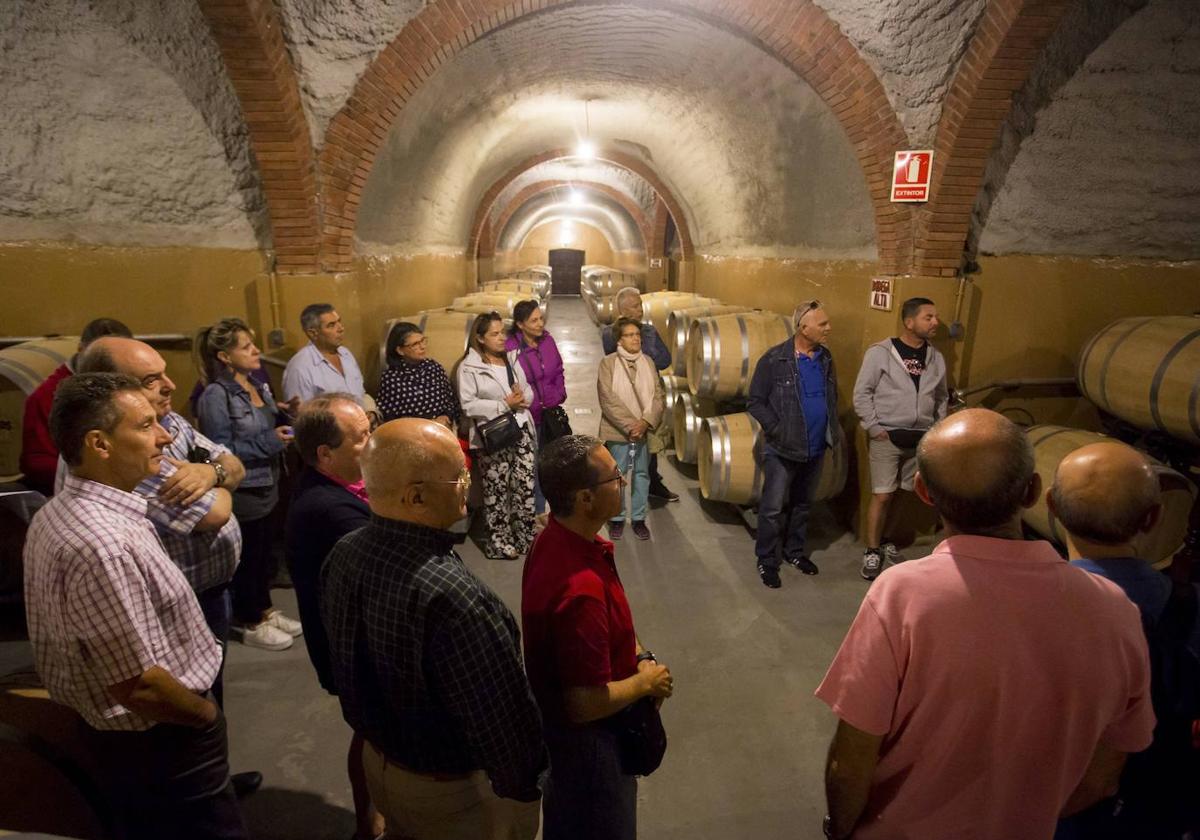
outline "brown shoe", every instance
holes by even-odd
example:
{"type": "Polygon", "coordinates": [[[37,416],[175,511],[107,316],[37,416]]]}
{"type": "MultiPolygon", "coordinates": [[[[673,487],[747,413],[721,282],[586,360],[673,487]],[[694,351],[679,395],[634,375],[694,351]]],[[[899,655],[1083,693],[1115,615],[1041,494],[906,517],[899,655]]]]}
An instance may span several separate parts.
{"type": "Polygon", "coordinates": [[[637,538],[641,540],[648,540],[651,538],[651,534],[647,526],[644,521],[634,521],[632,524],[632,531],[637,538]]]}

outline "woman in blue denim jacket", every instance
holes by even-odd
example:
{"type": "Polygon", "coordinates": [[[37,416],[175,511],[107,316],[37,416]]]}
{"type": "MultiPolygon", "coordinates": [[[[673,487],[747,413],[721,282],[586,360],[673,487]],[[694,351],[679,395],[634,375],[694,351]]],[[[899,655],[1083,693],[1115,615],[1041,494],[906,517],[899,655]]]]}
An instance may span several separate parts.
{"type": "Polygon", "coordinates": [[[272,531],[271,513],[278,502],[278,483],[284,449],[292,437],[292,429],[284,423],[269,386],[251,378],[251,373],[261,368],[261,354],[245,321],[229,317],[200,332],[196,346],[202,377],[207,383],[197,403],[197,415],[202,431],[214,441],[228,446],[245,464],[246,476],[233,495],[233,509],[242,529],[242,557],[231,584],[233,632],[244,644],[270,650],[288,649],[302,630],[301,623],[273,607],[270,596],[272,531]]]}

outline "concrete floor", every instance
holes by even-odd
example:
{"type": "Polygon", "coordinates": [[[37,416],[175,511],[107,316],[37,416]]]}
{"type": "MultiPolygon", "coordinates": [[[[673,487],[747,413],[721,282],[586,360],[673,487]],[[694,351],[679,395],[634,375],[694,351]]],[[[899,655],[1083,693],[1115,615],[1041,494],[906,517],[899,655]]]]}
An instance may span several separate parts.
{"type": "MultiPolygon", "coordinates": [[[[676,694],[662,709],[671,744],[661,769],[639,784],[639,835],[650,840],[725,840],[742,837],[799,840],[821,837],[820,822],[825,811],[822,778],[825,752],[835,724],[834,716],[812,696],[867,588],[858,573],[862,550],[821,505],[815,511],[809,545],[822,573],[810,578],[784,566],[782,590],[766,590],[755,573],[752,536],[731,507],[702,502],[693,469],[660,457],[660,467],[668,485],[682,495],[680,502],[655,506],[648,519],[654,538],[645,544],[630,537],[618,543],[617,560],[641,639],[667,663],[676,677],[676,694]]],[[[243,804],[259,840],[345,840],[354,829],[343,763],[349,734],[336,701],[320,691],[301,645],[281,654],[256,651],[231,645],[226,689],[233,769],[260,769],[266,777],[263,789],[243,804]]],[[[551,302],[549,326],[566,360],[569,412],[576,432],[595,432],[599,422],[594,373],[602,354],[596,331],[578,298],[558,299],[551,302]]],[[[486,560],[470,541],[459,549],[467,563],[519,615],[521,564],[486,560]]],[[[293,603],[291,591],[276,590],[277,604],[288,609],[293,603]]]]}
{"type": "MultiPolygon", "coordinates": [[[[857,574],[862,550],[821,505],[815,508],[809,550],[822,573],[808,578],[785,565],[782,590],[766,590],[756,575],[751,534],[733,508],[701,501],[694,469],[660,457],[660,470],[682,500],[653,507],[648,520],[654,539],[643,544],[630,536],[618,544],[617,560],[641,639],[673,670],[677,690],[662,712],[671,743],[662,768],[639,785],[640,836],[651,840],[818,839],[824,810],[823,761],[836,718],[812,696],[868,586],[857,574]]],[[[350,736],[336,700],[320,690],[302,644],[279,654],[232,645],[227,656],[226,698],[233,770],[262,770],[264,787],[242,804],[257,840],[345,840],[354,830],[344,757],[350,736]]],[[[549,324],[566,361],[569,412],[576,432],[595,432],[599,422],[594,375],[602,354],[597,333],[578,298],[552,300],[549,324]]],[[[521,562],[488,561],[470,541],[459,549],[469,566],[498,592],[519,617],[521,562]]],[[[278,588],[275,603],[296,616],[293,592],[278,588]]],[[[28,658],[25,650],[4,645],[4,666],[28,658]]]]}

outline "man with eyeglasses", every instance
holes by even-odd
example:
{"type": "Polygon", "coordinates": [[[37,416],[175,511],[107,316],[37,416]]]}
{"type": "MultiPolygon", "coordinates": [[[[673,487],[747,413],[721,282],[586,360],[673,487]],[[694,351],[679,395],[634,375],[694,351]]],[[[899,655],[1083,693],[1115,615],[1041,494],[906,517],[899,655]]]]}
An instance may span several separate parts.
{"type": "Polygon", "coordinates": [[[547,764],[540,717],[522,668],[517,623],[498,596],[472,573],[453,549],[454,538],[448,528],[465,514],[470,475],[456,437],[446,427],[429,420],[406,418],[385,423],[370,436],[360,459],[371,511],[369,523],[336,543],[321,571],[321,610],[329,640],[332,673],[346,722],[365,739],[363,766],[371,796],[387,822],[388,834],[410,838],[494,838],[498,840],[532,840],[538,831],[540,798],[539,779],[547,764]]]}
{"type": "Polygon", "coordinates": [[[817,575],[819,568],[804,552],[811,499],[818,481],[826,450],[838,445],[842,435],[837,420],[837,383],[833,359],[826,345],[831,330],[829,318],[819,300],[811,300],[797,306],[793,314],[794,336],[767,351],[757,363],[750,387],[747,409],[762,427],[764,439],[761,460],[763,479],[758,510],[756,545],[757,571],[764,586],[780,589],[780,551],[788,563],[806,575],[817,575]]]}
{"type": "MultiPolygon", "coordinates": [[[[176,385],[167,374],[165,359],[147,343],[123,337],[107,336],[95,340],[79,358],[79,373],[123,373],[136,379],[171,439],[165,446],[157,474],[144,479],[133,491],[147,500],[147,515],[167,552],[192,587],[208,625],[224,650],[228,642],[231,612],[228,588],[241,554],[241,530],[232,511],[232,494],[246,473],[242,462],[228,449],[204,436],[171,407],[176,385]]],[[[256,771],[234,774],[235,789],[244,796],[261,785],[262,775],[256,771]]],[[[211,690],[218,705],[223,702],[223,656],[222,665],[211,690]]],[[[65,478],[65,464],[60,460],[58,487],[65,478]]]]}
{"type": "Polygon", "coordinates": [[[549,443],[539,457],[540,481],[551,509],[548,525],[536,538],[525,564],[522,586],[522,616],[527,670],[543,716],[552,766],[544,797],[544,840],[633,840],[636,836],[636,777],[623,772],[612,719],[632,704],[648,696],[660,702],[673,694],[673,675],[638,640],[629,605],[615,565],[613,543],[597,535],[600,529],[623,509],[623,475],[611,453],[599,438],[572,434],[549,443]]]}
{"type": "MultiPolygon", "coordinates": [[[[352,395],[335,393],[321,396],[301,405],[294,424],[295,443],[305,466],[297,480],[288,512],[286,527],[286,557],[296,595],[307,651],[322,687],[335,697],[338,693],[330,662],[329,644],[320,613],[319,572],[331,549],[343,537],[367,524],[371,516],[359,461],[370,434],[370,420],[352,395]]],[[[357,826],[355,839],[372,840],[384,830],[383,820],[371,803],[362,766],[364,739],[356,731],[350,743],[347,763],[357,826]]]]}

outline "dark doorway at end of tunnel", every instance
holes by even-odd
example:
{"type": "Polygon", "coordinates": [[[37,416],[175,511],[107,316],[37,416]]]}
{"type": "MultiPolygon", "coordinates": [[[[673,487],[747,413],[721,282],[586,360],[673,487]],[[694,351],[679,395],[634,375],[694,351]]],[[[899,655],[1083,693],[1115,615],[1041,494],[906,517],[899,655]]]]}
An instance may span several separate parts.
{"type": "Polygon", "coordinates": [[[580,295],[581,271],[586,253],[582,250],[564,248],[549,250],[549,263],[552,269],[552,295],[580,295]]]}

